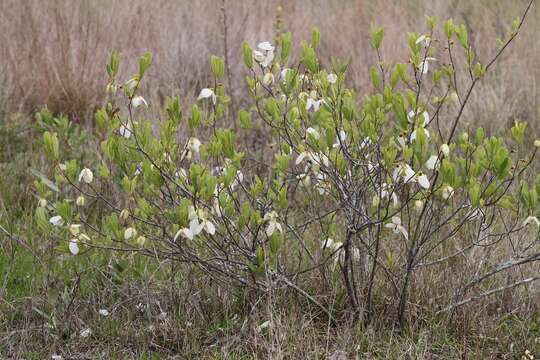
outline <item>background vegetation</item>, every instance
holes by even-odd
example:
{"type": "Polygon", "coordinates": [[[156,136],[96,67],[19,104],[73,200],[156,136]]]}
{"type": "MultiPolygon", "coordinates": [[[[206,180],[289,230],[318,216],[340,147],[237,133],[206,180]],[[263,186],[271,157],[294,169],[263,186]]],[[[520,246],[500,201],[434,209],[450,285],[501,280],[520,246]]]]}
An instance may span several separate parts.
{"type": "MultiPolygon", "coordinates": [[[[77,126],[71,147],[75,157],[85,158],[84,145],[93,142],[93,112],[104,103],[107,78],[104,67],[111,49],[117,49],[128,64],[123,69],[133,68],[140,53],[151,51],[156,59],[148,73],[143,94],[150,104],[158,104],[169,94],[179,94],[186,107],[211,80],[208,61],[211,53],[224,55],[231,71],[227,79],[233,102],[241,105],[246,99],[240,42],[246,40],[254,46],[260,39],[272,40],[278,30],[291,31],[296,39],[307,38],[312,25],[318,26],[322,32],[321,59],[333,56],[352,59],[347,81],[360,93],[369,91],[368,69],[377,63],[376,55],[369,47],[370,22],[385,27],[384,57],[396,60],[406,58],[405,32],[424,27],[424,13],[465,23],[471,29],[470,42],[479,55],[487,56],[525,6],[525,1],[390,1],[200,1],[194,2],[166,0],[67,1],[5,0],[0,3],[0,171],[0,272],[0,357],[44,358],[60,353],[65,358],[159,358],[169,356],[219,358],[349,358],[517,358],[540,353],[538,326],[539,289],[536,284],[517,295],[507,292],[463,308],[450,319],[421,317],[400,333],[387,324],[374,324],[369,327],[329,324],[302,308],[304,304],[291,294],[268,298],[249,309],[220,285],[202,281],[194,270],[179,269],[170,262],[132,255],[91,252],[75,258],[53,250],[58,238],[37,236],[34,219],[36,171],[45,168],[40,145],[41,131],[33,116],[45,104],[54,114],[65,113],[77,126]],[[89,337],[81,336],[87,328],[93,332],[89,337]],[[100,315],[101,308],[110,312],[108,316],[100,315]]],[[[521,33],[496,68],[480,84],[464,114],[465,125],[484,125],[489,131],[509,128],[517,119],[528,122],[532,139],[540,124],[540,41],[540,8],[534,5],[521,33]]]]}

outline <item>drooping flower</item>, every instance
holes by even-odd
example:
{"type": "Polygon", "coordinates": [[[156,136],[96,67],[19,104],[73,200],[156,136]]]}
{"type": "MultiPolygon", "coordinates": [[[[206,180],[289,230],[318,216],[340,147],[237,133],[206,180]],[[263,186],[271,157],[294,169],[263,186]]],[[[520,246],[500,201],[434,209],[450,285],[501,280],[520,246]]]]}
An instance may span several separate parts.
{"type": "Polygon", "coordinates": [[[92,330],[89,328],[88,328],[81,330],[80,335],[80,336],[84,338],[88,337],[92,334],[92,330]]]}
{"type": "Polygon", "coordinates": [[[109,312],[107,309],[100,309],[98,313],[100,314],[98,315],[105,316],[103,317],[109,316],[110,313],[109,312]]]}
{"type": "Polygon", "coordinates": [[[440,150],[446,158],[447,156],[448,158],[450,151],[450,150],[449,146],[445,143],[441,145],[440,150]]]}
{"type": "Polygon", "coordinates": [[[124,238],[125,240],[129,240],[133,238],[137,235],[137,233],[136,229],[132,227],[129,227],[125,229],[124,234],[124,238]]]}
{"type": "Polygon", "coordinates": [[[263,41],[257,45],[258,49],[262,51],[272,51],[274,50],[274,46],[269,42],[267,41],[263,41]]]}
{"type": "Polygon", "coordinates": [[[92,182],[93,180],[93,174],[91,170],[87,168],[83,168],[80,173],[78,178],[79,182],[83,181],[88,184],[92,182]]]}
{"type": "Polygon", "coordinates": [[[425,165],[429,170],[433,170],[438,168],[440,164],[439,158],[438,155],[433,155],[426,161],[425,165]]]}
{"type": "Polygon", "coordinates": [[[181,236],[190,240],[192,240],[204,230],[207,234],[214,235],[216,230],[216,229],[214,224],[206,218],[206,215],[203,210],[197,210],[191,205],[188,210],[189,227],[183,228],[178,231],[175,235],[173,240],[175,241],[181,236]]]}
{"type": "Polygon", "coordinates": [[[51,217],[49,220],[50,223],[55,226],[62,226],[64,224],[64,220],[63,219],[60,215],[58,215],[51,217]]]}
{"type": "Polygon", "coordinates": [[[253,56],[254,60],[260,64],[264,68],[270,66],[274,58],[274,47],[269,41],[265,41],[258,44],[258,50],[253,50],[253,56]]]}
{"type": "Polygon", "coordinates": [[[401,233],[406,240],[408,240],[408,233],[404,226],[402,226],[401,219],[397,216],[393,216],[390,223],[385,224],[385,227],[388,228],[392,229],[392,231],[396,234],[401,233]]]}
{"type": "Polygon", "coordinates": [[[523,225],[524,227],[530,224],[534,224],[535,225],[538,227],[540,227],[540,223],[539,219],[535,216],[529,216],[523,221],[523,225]]]}
{"type": "Polygon", "coordinates": [[[408,183],[414,181],[415,181],[415,177],[416,173],[411,167],[410,165],[403,163],[404,164],[400,164],[394,169],[393,173],[393,177],[394,181],[397,181],[401,177],[404,183],[408,183]]]}
{"type": "Polygon", "coordinates": [[[306,104],[306,110],[308,111],[312,109],[315,112],[319,111],[321,104],[325,101],[321,99],[317,100],[316,100],[310,97],[308,97],[306,104]]]}
{"type": "Polygon", "coordinates": [[[331,73],[327,75],[327,81],[332,84],[335,84],[336,83],[338,78],[336,74],[332,73],[331,73]]]}
{"type": "Polygon", "coordinates": [[[452,197],[454,193],[454,188],[449,185],[445,185],[442,189],[442,195],[443,199],[447,200],[452,197]]]}
{"type": "Polygon", "coordinates": [[[133,107],[136,108],[142,105],[146,105],[144,106],[148,107],[148,104],[146,100],[141,96],[135,96],[134,98],[133,96],[132,103],[133,107]]]}
{"type": "Polygon", "coordinates": [[[78,235],[80,232],[81,224],[71,224],[70,226],[69,224],[69,229],[70,233],[74,236],[78,235]]]}
{"type": "Polygon", "coordinates": [[[77,239],[73,239],[69,241],[69,252],[70,250],[71,254],[76,255],[79,253],[79,249],[77,241],[78,241],[77,239]]]}
{"type": "Polygon", "coordinates": [[[328,239],[324,240],[321,246],[322,249],[330,249],[328,250],[333,251],[337,250],[343,246],[342,242],[336,241],[335,241],[331,238],[326,238],[328,239]]]}
{"type": "Polygon", "coordinates": [[[266,235],[269,237],[277,230],[282,233],[282,228],[280,223],[277,221],[278,215],[275,211],[271,211],[271,212],[265,214],[264,218],[262,219],[267,222],[268,222],[268,224],[266,230],[266,235]]]}
{"type": "Polygon", "coordinates": [[[310,127],[306,129],[306,134],[311,135],[316,139],[318,139],[320,136],[319,132],[315,129],[311,127],[310,127]]]}
{"type": "Polygon", "coordinates": [[[128,139],[131,137],[132,131],[130,122],[126,122],[128,123],[126,125],[122,124],[119,129],[119,134],[123,137],[127,139],[128,139]]]}
{"type": "Polygon", "coordinates": [[[200,148],[201,144],[200,140],[196,138],[192,137],[190,138],[189,139],[187,145],[187,149],[192,152],[195,153],[199,153],[200,148]]]}
{"type": "Polygon", "coordinates": [[[381,187],[381,192],[380,190],[381,198],[386,199],[390,198],[391,197],[393,204],[394,207],[397,207],[399,204],[399,199],[395,191],[389,187],[386,183],[383,183],[381,187]]]}
{"type": "Polygon", "coordinates": [[[422,173],[418,173],[416,177],[416,180],[417,182],[420,186],[421,187],[425,189],[429,189],[430,185],[429,179],[426,175],[422,173]]]}
{"type": "Polygon", "coordinates": [[[211,98],[213,104],[215,105],[217,101],[217,99],[216,95],[212,89],[208,88],[203,88],[200,92],[200,93],[197,99],[198,101],[201,100],[211,98]]]}
{"type": "Polygon", "coordinates": [[[76,205],[80,207],[84,206],[86,202],[85,197],[82,195],[81,195],[77,197],[76,201],[76,205]]]}
{"type": "Polygon", "coordinates": [[[419,69],[422,75],[428,74],[427,73],[429,69],[429,62],[432,61],[436,61],[436,58],[430,57],[426,57],[419,65],[419,69]]]}
{"type": "Polygon", "coordinates": [[[274,76],[271,72],[267,73],[263,76],[263,81],[262,79],[263,84],[267,86],[271,85],[274,81],[274,76]]]}

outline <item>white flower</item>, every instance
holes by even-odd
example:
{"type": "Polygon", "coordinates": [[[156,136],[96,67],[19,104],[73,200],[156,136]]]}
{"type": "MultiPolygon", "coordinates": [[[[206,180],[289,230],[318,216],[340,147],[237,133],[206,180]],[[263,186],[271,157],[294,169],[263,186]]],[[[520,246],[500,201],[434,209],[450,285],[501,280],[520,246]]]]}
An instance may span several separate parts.
{"type": "Polygon", "coordinates": [[[445,185],[442,189],[442,195],[443,199],[447,200],[448,199],[452,197],[454,193],[454,188],[449,185],[445,185]]]}
{"type": "Polygon", "coordinates": [[[325,101],[323,100],[314,100],[313,98],[309,97],[307,100],[306,105],[306,109],[308,112],[311,108],[315,112],[319,111],[321,104],[325,101]]]}
{"type": "Polygon", "coordinates": [[[267,236],[269,237],[274,233],[276,229],[280,232],[282,232],[282,229],[281,224],[277,222],[277,219],[278,215],[275,211],[271,211],[271,212],[265,214],[264,218],[263,219],[268,222],[268,227],[267,225],[266,232],[267,236]]]}
{"type": "Polygon", "coordinates": [[[429,189],[430,185],[429,179],[428,179],[427,175],[426,175],[422,173],[418,173],[416,180],[419,185],[423,188],[425,189],[429,189]]]}
{"type": "Polygon", "coordinates": [[[540,147],[540,139],[538,139],[534,141],[534,146],[536,147],[540,147]]]}
{"type": "Polygon", "coordinates": [[[192,137],[190,138],[189,139],[187,145],[187,149],[192,152],[195,153],[199,153],[200,148],[201,144],[200,140],[196,138],[192,137]]]}
{"type": "Polygon", "coordinates": [[[331,238],[327,238],[327,239],[323,241],[321,248],[324,249],[328,249],[332,251],[335,251],[342,247],[342,242],[336,241],[335,241],[331,238]]]}
{"type": "Polygon", "coordinates": [[[136,108],[144,104],[147,108],[148,106],[148,104],[146,100],[141,96],[135,96],[132,100],[132,104],[134,108],[136,108]]]}
{"type": "Polygon", "coordinates": [[[406,138],[404,134],[397,136],[396,139],[396,140],[398,144],[400,147],[404,147],[406,143],[406,138]]]}
{"type": "Polygon", "coordinates": [[[420,70],[422,74],[427,74],[429,67],[429,62],[432,61],[436,61],[436,59],[431,57],[427,57],[426,59],[419,64],[419,70],[420,70]]]}
{"type": "Polygon", "coordinates": [[[311,178],[309,174],[307,173],[302,173],[298,175],[297,174],[296,179],[300,181],[300,184],[305,187],[309,187],[311,183],[311,178]]]}
{"type": "Polygon", "coordinates": [[[393,232],[397,234],[400,233],[403,235],[406,240],[408,240],[408,234],[407,230],[403,227],[401,223],[401,219],[397,216],[393,216],[392,219],[391,223],[389,223],[385,224],[385,227],[393,230],[393,232]]]}
{"type": "Polygon", "coordinates": [[[318,165],[322,164],[327,167],[329,166],[329,161],[328,157],[324,154],[320,156],[312,152],[301,152],[296,159],[295,164],[298,165],[304,161],[304,159],[310,163],[318,164],[318,165]]]}
{"type": "Polygon", "coordinates": [[[213,235],[214,235],[216,230],[214,224],[208,220],[204,219],[202,222],[204,227],[204,229],[208,234],[213,235]]]}
{"type": "Polygon", "coordinates": [[[64,223],[64,221],[60,215],[58,215],[51,217],[49,220],[50,223],[55,226],[62,226],[64,223]]]}
{"type": "Polygon", "coordinates": [[[198,100],[206,99],[211,98],[213,104],[216,104],[217,98],[213,90],[209,88],[203,88],[200,93],[197,99],[198,100]]]}
{"type": "Polygon", "coordinates": [[[285,80],[287,74],[290,70],[289,68],[285,68],[281,71],[280,76],[280,78],[283,80],[285,80]]]}
{"type": "Polygon", "coordinates": [[[187,173],[185,169],[184,168],[180,168],[175,172],[174,177],[178,179],[187,177],[187,173]]]}
{"type": "Polygon", "coordinates": [[[384,200],[384,198],[389,199],[387,198],[391,197],[393,202],[393,206],[396,207],[399,205],[399,200],[397,195],[396,192],[389,188],[389,186],[385,183],[383,183],[381,189],[381,196],[384,200]]]}
{"type": "Polygon", "coordinates": [[[440,148],[440,150],[443,154],[443,155],[447,157],[448,155],[449,157],[450,150],[449,146],[446,144],[442,144],[440,148]]]}
{"type": "Polygon", "coordinates": [[[57,354],[54,354],[51,356],[52,360],[62,360],[62,356],[57,354]]]}
{"type": "Polygon", "coordinates": [[[530,224],[533,224],[537,226],[538,227],[540,227],[540,222],[538,218],[534,216],[529,216],[524,220],[523,225],[524,227],[530,224]]]}
{"type": "Polygon", "coordinates": [[[189,227],[180,229],[175,235],[173,240],[176,241],[180,235],[190,240],[192,240],[204,230],[210,235],[214,235],[216,230],[214,224],[210,221],[206,219],[202,210],[196,211],[194,207],[190,205],[189,210],[189,227]]]}
{"type": "Polygon", "coordinates": [[[47,205],[47,200],[43,198],[40,198],[38,202],[38,206],[41,207],[46,207],[47,205]]]}
{"type": "Polygon", "coordinates": [[[258,44],[258,46],[257,46],[259,50],[254,50],[253,53],[253,57],[255,61],[261,64],[261,66],[265,68],[269,66],[272,62],[274,58],[274,46],[273,46],[267,41],[258,44]]]}
{"type": "Polygon", "coordinates": [[[137,85],[140,82],[134,78],[129,79],[124,85],[125,86],[130,90],[134,90],[137,85]]]}
{"type": "Polygon", "coordinates": [[[123,124],[120,126],[119,131],[120,135],[125,138],[128,139],[131,137],[132,132],[130,123],[128,121],[127,125],[123,125],[123,124]]]}
{"type": "Polygon", "coordinates": [[[81,207],[84,206],[86,201],[85,202],[85,197],[82,195],[81,195],[77,197],[76,201],[76,205],[81,207]]]}
{"type": "Polygon", "coordinates": [[[79,252],[79,248],[77,243],[77,239],[73,239],[69,241],[69,248],[70,252],[74,255],[77,255],[79,252]]]}
{"type": "Polygon", "coordinates": [[[425,39],[426,41],[426,36],[424,35],[422,35],[418,37],[415,43],[418,44],[424,41],[425,39]]]}
{"type": "Polygon", "coordinates": [[[135,228],[129,227],[124,231],[124,238],[125,240],[129,240],[133,238],[137,235],[137,232],[135,228]]]}
{"type": "Polygon", "coordinates": [[[83,181],[88,184],[92,182],[93,178],[93,174],[91,170],[87,168],[84,168],[80,173],[78,178],[79,182],[83,181]]]}
{"type": "Polygon", "coordinates": [[[254,50],[252,54],[253,54],[253,56],[254,60],[260,63],[264,61],[265,57],[265,54],[263,52],[256,50],[254,50]]]}
{"type": "Polygon", "coordinates": [[[259,50],[264,51],[272,51],[274,50],[274,46],[269,42],[267,41],[266,41],[259,43],[257,46],[259,50]]]}
{"type": "Polygon", "coordinates": [[[318,131],[311,127],[310,127],[306,129],[306,134],[310,134],[311,135],[317,139],[321,136],[320,135],[318,131]]]}
{"type": "Polygon", "coordinates": [[[110,313],[109,312],[107,309],[100,309],[99,311],[99,315],[104,316],[104,317],[109,316],[110,313]]]}
{"type": "Polygon", "coordinates": [[[397,181],[401,176],[405,184],[406,183],[416,180],[415,179],[416,172],[407,164],[400,164],[394,169],[393,176],[394,181],[397,181]]]}
{"type": "Polygon", "coordinates": [[[327,75],[327,81],[332,84],[335,84],[336,83],[338,78],[336,74],[332,73],[331,73],[327,75]]]}
{"type": "MultiPolygon", "coordinates": [[[[410,140],[411,143],[416,140],[417,134],[417,130],[416,130],[415,130],[411,133],[410,140]]],[[[420,127],[418,130],[423,131],[424,131],[425,136],[428,138],[430,138],[430,135],[428,131],[424,127],[420,127]]]]}
{"type": "MultiPolygon", "coordinates": [[[[419,125],[423,127],[427,126],[429,123],[430,119],[429,114],[427,111],[423,111],[421,115],[422,117],[422,121],[419,125]]],[[[410,110],[407,115],[408,119],[408,121],[412,123],[416,117],[418,115],[412,110],[410,110]]]]}
{"type": "Polygon", "coordinates": [[[424,203],[422,200],[416,200],[414,203],[414,209],[418,211],[422,210],[424,203]]]}
{"type": "Polygon", "coordinates": [[[88,337],[89,336],[92,334],[92,330],[89,328],[85,328],[87,329],[83,329],[80,333],[80,336],[84,338],[88,337]]]}
{"type": "Polygon", "coordinates": [[[433,170],[439,167],[439,159],[437,155],[433,155],[426,161],[425,165],[429,170],[433,170]]]}
{"type": "Polygon", "coordinates": [[[347,137],[346,133],[342,128],[339,132],[337,138],[336,136],[336,141],[333,145],[333,148],[338,148],[346,141],[347,137]]]}

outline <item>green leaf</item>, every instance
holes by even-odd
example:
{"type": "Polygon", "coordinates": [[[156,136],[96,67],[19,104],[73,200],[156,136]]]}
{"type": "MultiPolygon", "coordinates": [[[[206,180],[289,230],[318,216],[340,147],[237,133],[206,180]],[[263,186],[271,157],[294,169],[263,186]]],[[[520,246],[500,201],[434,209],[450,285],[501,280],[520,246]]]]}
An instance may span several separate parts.
{"type": "Polygon", "coordinates": [[[114,78],[117,74],[119,69],[119,57],[117,51],[113,50],[111,53],[110,57],[109,62],[106,66],[106,69],[108,74],[110,78],[114,78]]]}
{"type": "Polygon", "coordinates": [[[58,138],[56,133],[51,133],[47,131],[43,133],[43,137],[45,150],[46,155],[52,159],[57,160],[59,159],[59,143],[58,138]]]}
{"type": "Polygon", "coordinates": [[[384,36],[384,30],[382,27],[380,28],[377,27],[372,24],[371,27],[371,45],[374,49],[379,50],[383,40],[384,36]]]}
{"type": "Polygon", "coordinates": [[[143,77],[146,71],[150,66],[152,62],[152,54],[148,52],[147,51],[139,60],[139,79],[140,81],[143,77]]]}
{"type": "Polygon", "coordinates": [[[213,55],[211,55],[211,68],[212,72],[217,79],[222,79],[224,75],[225,69],[224,59],[220,57],[213,55]]]}
{"type": "Polygon", "coordinates": [[[252,50],[249,46],[249,45],[245,40],[242,44],[243,58],[244,63],[247,68],[251,69],[253,66],[253,59],[252,50]]]}

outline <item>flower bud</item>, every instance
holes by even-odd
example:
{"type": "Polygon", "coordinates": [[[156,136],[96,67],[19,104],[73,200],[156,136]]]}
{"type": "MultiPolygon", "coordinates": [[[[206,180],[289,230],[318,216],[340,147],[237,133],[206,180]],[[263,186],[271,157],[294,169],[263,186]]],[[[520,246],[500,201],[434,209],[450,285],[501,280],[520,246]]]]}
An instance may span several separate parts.
{"type": "Polygon", "coordinates": [[[75,236],[79,234],[81,225],[79,224],[73,224],[69,225],[69,230],[72,235],[75,236]]]}
{"type": "Polygon", "coordinates": [[[266,73],[264,76],[262,81],[264,85],[268,86],[272,84],[274,80],[274,77],[272,73],[266,73]]]}
{"type": "Polygon", "coordinates": [[[443,155],[447,157],[448,156],[449,156],[450,149],[449,148],[448,144],[442,144],[440,148],[440,150],[443,154],[443,155]]]}
{"type": "Polygon", "coordinates": [[[40,198],[38,204],[39,207],[46,207],[47,205],[47,200],[43,198],[40,198]]]}
{"type": "Polygon", "coordinates": [[[540,147],[540,139],[538,139],[534,141],[534,146],[536,147],[540,147]]]}
{"type": "Polygon", "coordinates": [[[422,200],[416,200],[414,203],[414,209],[418,211],[422,210],[424,204],[422,200]]]}
{"type": "Polygon", "coordinates": [[[125,240],[129,240],[133,238],[137,235],[137,232],[135,228],[130,227],[126,229],[124,233],[124,238],[125,240]]]}
{"type": "Polygon", "coordinates": [[[76,205],[80,207],[84,206],[85,205],[85,201],[86,201],[84,196],[80,195],[82,196],[78,196],[76,200],[76,205]]]}
{"type": "Polygon", "coordinates": [[[146,238],[145,237],[141,235],[142,236],[140,236],[136,239],[136,243],[140,246],[143,246],[146,241],[146,238]]]}
{"type": "Polygon", "coordinates": [[[120,213],[120,219],[124,221],[127,220],[130,214],[128,209],[123,209],[120,213]]]}

